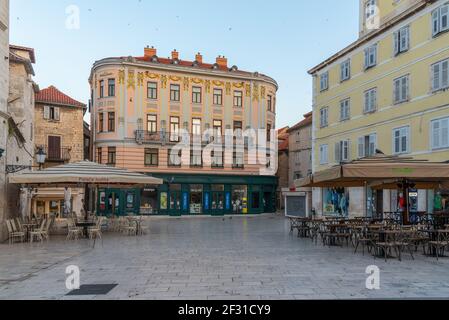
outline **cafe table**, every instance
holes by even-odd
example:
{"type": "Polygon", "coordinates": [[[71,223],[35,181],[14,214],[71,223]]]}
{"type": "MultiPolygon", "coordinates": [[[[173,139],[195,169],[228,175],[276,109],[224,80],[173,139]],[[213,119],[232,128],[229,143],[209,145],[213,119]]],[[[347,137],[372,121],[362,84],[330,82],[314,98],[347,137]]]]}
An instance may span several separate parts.
{"type": "Polygon", "coordinates": [[[88,230],[89,227],[93,227],[95,226],[95,222],[91,221],[80,221],[75,223],[76,226],[82,228],[83,230],[83,234],[85,238],[87,238],[89,237],[88,230]]]}

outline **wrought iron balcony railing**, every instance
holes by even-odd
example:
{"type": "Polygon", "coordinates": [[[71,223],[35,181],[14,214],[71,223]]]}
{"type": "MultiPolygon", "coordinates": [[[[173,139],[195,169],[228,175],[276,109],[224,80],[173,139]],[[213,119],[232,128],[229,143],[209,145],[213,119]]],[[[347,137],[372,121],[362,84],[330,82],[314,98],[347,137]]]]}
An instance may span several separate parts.
{"type": "Polygon", "coordinates": [[[70,161],[71,159],[71,155],[70,153],[72,149],[71,147],[65,147],[57,148],[45,146],[46,160],[49,161],[61,162],[70,161]]]}

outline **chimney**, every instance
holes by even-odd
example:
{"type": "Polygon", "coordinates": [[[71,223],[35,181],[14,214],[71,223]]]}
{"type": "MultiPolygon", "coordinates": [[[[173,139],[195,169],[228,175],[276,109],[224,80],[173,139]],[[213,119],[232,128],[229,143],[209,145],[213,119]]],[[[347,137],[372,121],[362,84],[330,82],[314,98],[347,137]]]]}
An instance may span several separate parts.
{"type": "Polygon", "coordinates": [[[175,60],[179,60],[179,52],[175,51],[177,50],[175,48],[173,52],[172,50],[171,56],[172,54],[172,59],[175,60]]]}
{"type": "Polygon", "coordinates": [[[197,53],[195,57],[195,59],[198,63],[202,64],[203,62],[203,56],[199,53],[197,53]]]}
{"type": "Polygon", "coordinates": [[[151,49],[148,45],[144,50],[144,56],[146,57],[150,57],[150,58],[157,55],[157,49],[155,49],[152,45],[151,49]]]}
{"type": "Polygon", "coordinates": [[[216,58],[216,63],[221,67],[227,68],[227,58],[224,57],[226,56],[220,56],[216,58]]]}

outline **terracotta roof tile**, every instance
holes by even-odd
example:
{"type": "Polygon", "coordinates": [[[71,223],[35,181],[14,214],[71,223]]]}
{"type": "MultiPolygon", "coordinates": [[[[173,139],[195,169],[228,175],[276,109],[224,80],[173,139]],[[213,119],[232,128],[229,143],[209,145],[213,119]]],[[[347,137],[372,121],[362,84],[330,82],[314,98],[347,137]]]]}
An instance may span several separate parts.
{"type": "Polygon", "coordinates": [[[53,86],[39,91],[35,96],[36,103],[44,103],[61,105],[68,106],[85,108],[86,105],[74,99],[63,93],[53,86]]]}

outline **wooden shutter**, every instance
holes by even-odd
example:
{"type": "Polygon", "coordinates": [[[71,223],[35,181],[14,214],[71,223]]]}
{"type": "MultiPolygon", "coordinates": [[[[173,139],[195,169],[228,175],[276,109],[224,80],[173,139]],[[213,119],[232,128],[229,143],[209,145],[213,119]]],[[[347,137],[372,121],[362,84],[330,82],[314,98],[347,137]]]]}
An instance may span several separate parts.
{"type": "Polygon", "coordinates": [[[50,107],[48,106],[44,106],[44,119],[48,120],[50,117],[50,107]]]}
{"type": "Polygon", "coordinates": [[[358,156],[359,158],[363,158],[365,155],[365,147],[364,145],[365,139],[364,137],[360,137],[359,139],[358,137],[358,156]]]}
{"type": "Polygon", "coordinates": [[[409,50],[410,36],[410,29],[407,25],[407,27],[403,28],[401,32],[401,51],[405,51],[409,50]]]}
{"type": "Polygon", "coordinates": [[[434,36],[439,33],[440,29],[439,24],[439,9],[437,9],[432,12],[432,35],[434,36]]]}
{"type": "Polygon", "coordinates": [[[447,88],[449,85],[449,60],[448,60],[441,62],[441,87],[443,88],[447,88]]]}
{"type": "Polygon", "coordinates": [[[399,49],[400,45],[399,43],[400,35],[400,31],[396,31],[396,33],[395,31],[393,35],[394,47],[394,55],[400,54],[399,53],[399,49]]]}
{"type": "Polygon", "coordinates": [[[370,145],[369,148],[370,156],[375,155],[376,151],[377,139],[377,135],[375,134],[371,134],[369,137],[369,141],[370,145]]]}
{"type": "Polygon", "coordinates": [[[48,136],[48,159],[53,160],[60,160],[61,158],[61,137],[57,136],[48,136]]]}
{"type": "Polygon", "coordinates": [[[449,5],[445,5],[440,8],[440,31],[445,31],[449,29],[449,5]]]}
{"type": "Polygon", "coordinates": [[[341,142],[337,142],[336,144],[335,142],[335,161],[336,163],[340,163],[342,160],[342,155],[341,142]]]}
{"type": "Polygon", "coordinates": [[[433,83],[432,88],[433,90],[437,90],[440,89],[440,63],[437,63],[433,65],[432,70],[433,81],[431,82],[433,83]]]}
{"type": "Polygon", "coordinates": [[[365,58],[365,68],[366,70],[369,66],[369,48],[368,48],[364,50],[365,58]]]}
{"type": "Polygon", "coordinates": [[[55,119],[53,120],[60,121],[60,108],[58,107],[54,107],[54,113],[55,119]]]}
{"type": "Polygon", "coordinates": [[[398,79],[394,81],[394,99],[395,103],[399,102],[400,100],[400,79],[398,79]]]}

